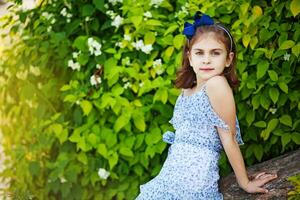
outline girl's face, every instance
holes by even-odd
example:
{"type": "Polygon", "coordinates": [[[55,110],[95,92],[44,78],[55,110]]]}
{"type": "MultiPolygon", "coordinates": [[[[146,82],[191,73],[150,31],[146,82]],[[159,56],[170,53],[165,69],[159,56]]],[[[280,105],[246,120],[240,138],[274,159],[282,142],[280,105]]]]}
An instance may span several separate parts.
{"type": "Polygon", "coordinates": [[[197,77],[197,80],[201,79],[201,80],[205,81],[214,76],[219,75],[222,73],[225,67],[229,67],[235,54],[232,51],[227,58],[227,52],[225,47],[223,43],[218,41],[215,36],[211,31],[210,33],[206,33],[201,36],[193,45],[190,52],[188,53],[189,59],[190,64],[194,71],[197,77]]]}

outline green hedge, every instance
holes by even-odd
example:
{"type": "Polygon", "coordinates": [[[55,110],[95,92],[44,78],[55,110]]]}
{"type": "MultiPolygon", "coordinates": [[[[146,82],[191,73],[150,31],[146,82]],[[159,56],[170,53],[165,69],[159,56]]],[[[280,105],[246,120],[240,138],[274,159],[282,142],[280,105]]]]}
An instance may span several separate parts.
{"type": "MultiPolygon", "coordinates": [[[[218,0],[209,2],[205,1],[129,1],[80,0],[76,1],[67,0],[63,1],[48,0],[41,3],[37,8],[30,10],[23,10],[18,6],[13,6],[10,14],[1,19],[1,27],[9,30],[9,35],[4,34],[0,48],[0,110],[1,130],[4,137],[3,146],[8,157],[6,170],[0,176],[10,180],[10,186],[6,193],[20,198],[47,199],[133,199],[139,191],[139,185],[145,183],[159,172],[167,154],[167,144],[162,141],[162,135],[165,131],[174,129],[168,122],[172,116],[173,106],[180,91],[174,88],[175,72],[180,67],[181,51],[184,39],[181,33],[184,21],[190,20],[196,11],[200,10],[230,27],[238,46],[238,60],[237,69],[241,82],[239,90],[235,95],[238,116],[245,145],[241,147],[247,165],[251,165],[298,148],[300,143],[299,62],[300,42],[299,1],[244,1],[218,0]]],[[[226,175],[232,170],[223,152],[220,162],[221,174],[226,175]]]]}

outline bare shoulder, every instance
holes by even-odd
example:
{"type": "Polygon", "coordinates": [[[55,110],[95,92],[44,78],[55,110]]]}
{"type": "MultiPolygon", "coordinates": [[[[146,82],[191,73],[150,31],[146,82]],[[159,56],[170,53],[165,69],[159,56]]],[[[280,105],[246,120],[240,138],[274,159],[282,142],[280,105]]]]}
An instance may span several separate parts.
{"type": "Polygon", "coordinates": [[[206,85],[207,89],[209,92],[210,93],[217,94],[222,95],[220,94],[232,93],[232,91],[229,84],[227,80],[224,76],[216,75],[218,76],[211,77],[208,81],[207,79],[206,85]]]}
{"type": "Polygon", "coordinates": [[[232,90],[226,78],[222,76],[215,76],[206,81],[206,92],[210,102],[213,108],[220,117],[227,123],[232,127],[234,126],[236,112],[235,107],[235,103],[232,90]]]}

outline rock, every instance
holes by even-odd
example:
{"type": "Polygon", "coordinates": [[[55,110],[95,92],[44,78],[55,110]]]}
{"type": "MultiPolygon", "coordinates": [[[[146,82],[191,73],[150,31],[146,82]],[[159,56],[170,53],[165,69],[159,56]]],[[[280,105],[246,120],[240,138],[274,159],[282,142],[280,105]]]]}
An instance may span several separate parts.
{"type": "Polygon", "coordinates": [[[290,177],[300,173],[300,149],[288,153],[283,155],[261,163],[252,166],[247,168],[248,175],[250,179],[260,172],[277,173],[278,178],[266,184],[264,187],[270,191],[266,194],[250,194],[246,192],[239,187],[235,177],[234,173],[231,174],[225,177],[220,180],[220,188],[223,194],[225,200],[264,200],[266,199],[271,200],[275,200],[287,199],[287,195],[288,191],[293,190],[293,186],[290,181],[286,179],[290,177]]]}

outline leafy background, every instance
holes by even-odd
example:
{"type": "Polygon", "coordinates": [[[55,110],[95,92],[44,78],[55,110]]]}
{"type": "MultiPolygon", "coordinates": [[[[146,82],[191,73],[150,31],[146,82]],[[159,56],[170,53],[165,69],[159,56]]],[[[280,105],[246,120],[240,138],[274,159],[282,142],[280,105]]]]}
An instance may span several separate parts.
{"type": "MultiPolygon", "coordinates": [[[[241,149],[247,166],[266,160],[299,148],[300,143],[299,62],[300,43],[299,0],[285,1],[251,1],[237,0],[195,1],[147,0],[143,1],[123,0],[89,0],[39,1],[38,6],[32,9],[22,7],[19,0],[10,9],[10,13],[1,18],[1,29],[8,31],[2,34],[0,49],[0,129],[3,135],[3,146],[6,157],[6,168],[1,174],[1,179],[9,180],[9,186],[4,192],[17,198],[48,199],[134,199],[139,191],[139,186],[158,174],[167,154],[168,145],[162,141],[162,133],[173,128],[168,122],[172,116],[173,106],[180,91],[174,87],[175,74],[180,65],[183,44],[185,39],[181,33],[184,22],[192,19],[192,14],[199,10],[217,19],[230,28],[237,44],[238,52],[237,69],[241,84],[235,95],[238,116],[245,145],[241,149]]],[[[224,152],[219,163],[222,177],[232,171],[224,152]]]]}

